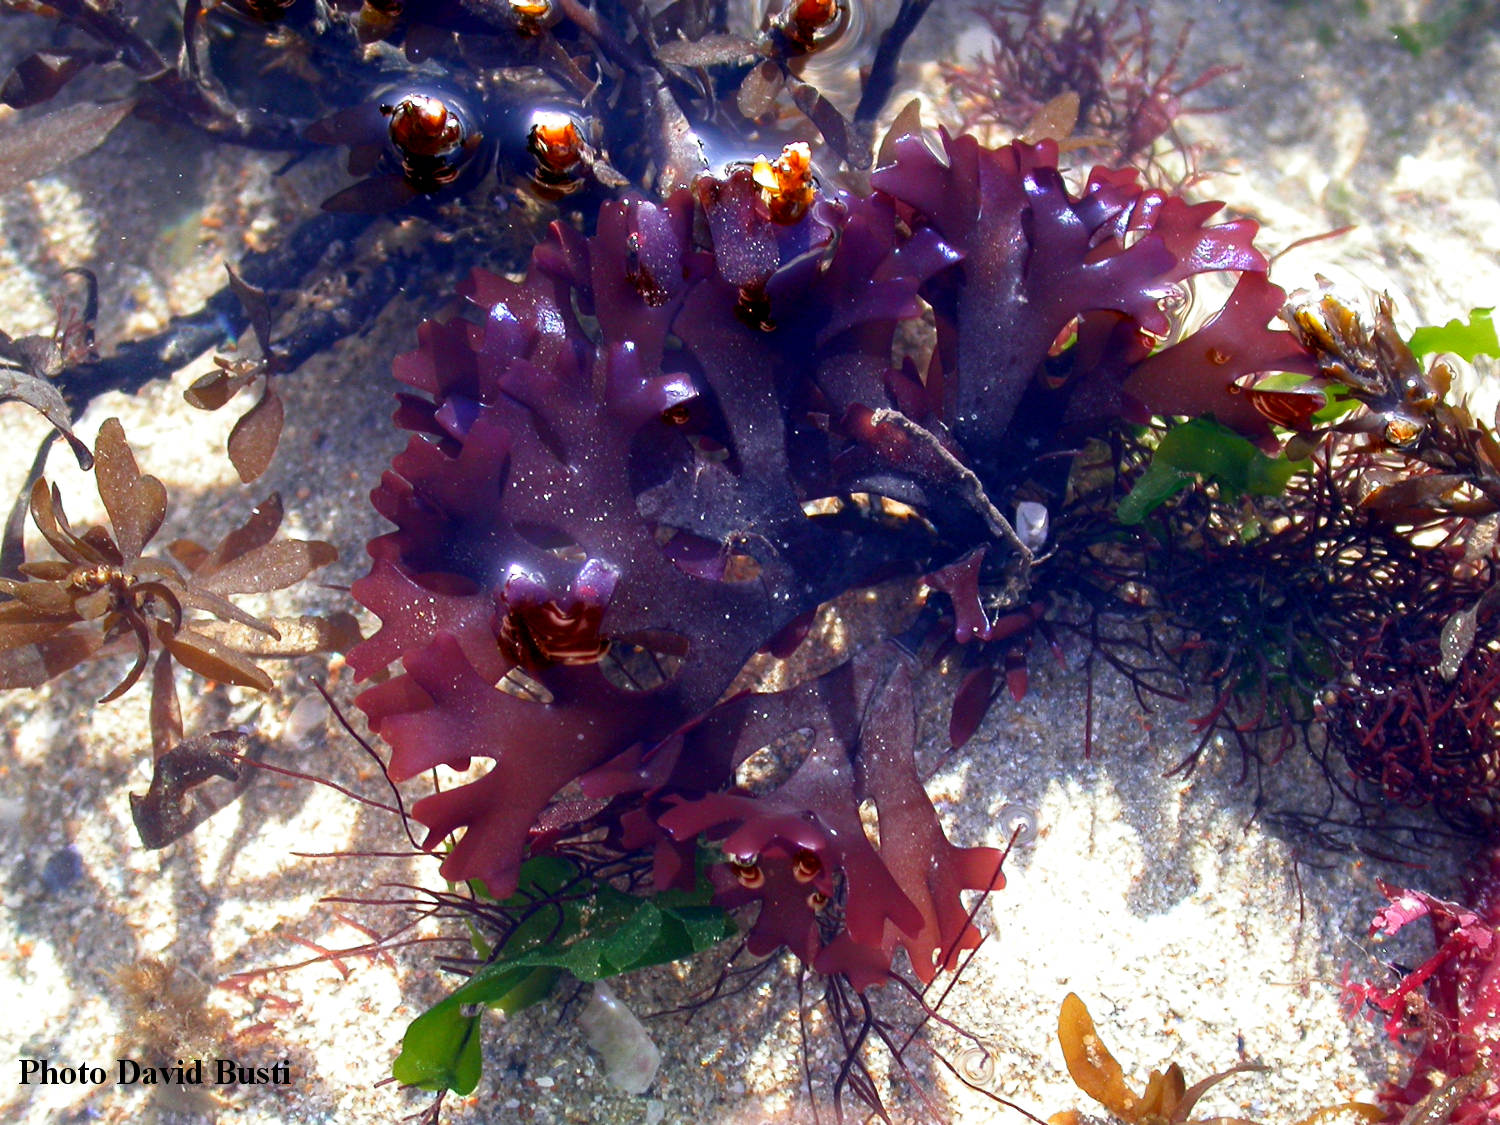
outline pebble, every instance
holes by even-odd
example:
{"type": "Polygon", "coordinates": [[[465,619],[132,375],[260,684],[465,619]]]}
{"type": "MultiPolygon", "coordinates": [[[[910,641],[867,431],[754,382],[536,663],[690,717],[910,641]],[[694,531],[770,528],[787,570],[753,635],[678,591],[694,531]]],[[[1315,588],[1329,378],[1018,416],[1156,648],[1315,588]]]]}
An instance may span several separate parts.
{"type": "Polygon", "coordinates": [[[48,892],[55,894],[67,889],[79,880],[83,872],[83,862],[77,849],[70,844],[55,852],[47,859],[41,874],[41,881],[48,892]]]}
{"type": "Polygon", "coordinates": [[[0,797],[0,838],[10,837],[20,826],[25,809],[25,802],[18,798],[8,797],[0,797]]]}
{"type": "Polygon", "coordinates": [[[594,983],[592,998],[577,1018],[590,1047],[602,1056],[605,1063],[606,1079],[611,1085],[630,1094],[644,1094],[653,1082],[661,1060],[661,1054],[638,1018],[603,983],[594,983]]]}

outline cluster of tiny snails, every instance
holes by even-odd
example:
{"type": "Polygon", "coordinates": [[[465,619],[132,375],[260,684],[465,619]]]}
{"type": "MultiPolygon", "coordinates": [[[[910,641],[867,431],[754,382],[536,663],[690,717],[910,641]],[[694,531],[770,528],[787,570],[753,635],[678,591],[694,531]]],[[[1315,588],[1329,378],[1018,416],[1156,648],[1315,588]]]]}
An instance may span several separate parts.
{"type": "MultiPolygon", "coordinates": [[[[504,174],[518,173],[535,198],[553,203],[595,184],[611,193],[637,182],[612,166],[606,154],[603,106],[617,96],[600,93],[603,77],[585,74],[575,59],[558,62],[538,46],[546,65],[518,77],[466,85],[464,76],[403,78],[365,102],[313,122],[303,135],[314,143],[351,146],[350,170],[370,177],[324,202],[325,209],[378,212],[399,208],[420,197],[449,197],[478,183],[497,159],[504,174]]],[[[794,77],[806,58],[837,43],[852,23],[849,0],[797,0],[767,15],[759,36],[693,56],[694,65],[732,70],[731,87],[748,65],[786,72],[770,84],[794,77]]],[[[783,202],[772,208],[779,222],[794,223],[813,198],[812,152],[807,142],[789,141],[778,156],[755,161],[757,182],[783,202]]],[[[503,21],[521,42],[547,40],[565,17],[565,0],[505,0],[503,21]]],[[[377,42],[396,36],[411,13],[400,3],[365,4],[354,17],[361,42],[377,42]]],[[[703,142],[674,104],[666,115],[689,148],[703,142]]],[[[774,102],[742,107],[749,115],[730,130],[757,133],[756,114],[764,118],[774,102]]],[[[268,22],[285,17],[292,4],[253,4],[249,13],[268,22]]],[[[707,95],[722,97],[706,70],[701,74],[707,95]]],[[[651,95],[655,105],[665,105],[672,92],[656,88],[651,95]]],[[[706,114],[724,126],[724,111],[709,108],[706,114]]],[[[585,10],[568,10],[565,18],[580,19],[585,10]]],[[[678,168],[674,174],[692,176],[691,168],[678,168]]]]}

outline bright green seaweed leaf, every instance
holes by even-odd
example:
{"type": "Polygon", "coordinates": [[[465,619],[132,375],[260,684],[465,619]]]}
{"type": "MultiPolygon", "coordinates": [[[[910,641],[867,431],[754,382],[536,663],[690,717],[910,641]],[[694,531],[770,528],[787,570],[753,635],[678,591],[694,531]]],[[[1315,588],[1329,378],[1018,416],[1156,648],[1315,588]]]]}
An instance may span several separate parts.
{"type": "Polygon", "coordinates": [[[575,940],[558,940],[503,960],[508,965],[547,966],[568,971],[581,980],[593,981],[651,965],[677,960],[713,946],[734,932],[732,924],[723,910],[706,904],[708,889],[703,887],[701,900],[677,906],[657,904],[665,896],[649,899],[627,894],[605,884],[599,884],[591,902],[589,912],[575,940]]]}
{"type": "MultiPolygon", "coordinates": [[[[692,891],[670,890],[654,896],[635,895],[584,875],[573,861],[555,855],[530,858],[522,867],[516,893],[496,905],[518,919],[497,952],[470,920],[471,943],[485,962],[453,993],[411,1023],[391,1072],[402,1084],[466,1094],[474,1090],[479,1078],[478,1014],[464,1015],[483,1006],[513,1014],[547,997],[564,971],[589,982],[651,965],[677,960],[711,947],[735,933],[727,912],[710,904],[712,889],[702,874],[692,891]]],[[[481,901],[495,902],[483,885],[471,880],[470,888],[481,901]]]]}
{"type": "Polygon", "coordinates": [[[479,1015],[464,1015],[465,1005],[453,995],[413,1020],[403,1037],[401,1051],[392,1066],[392,1074],[401,1084],[433,1091],[449,1090],[466,1096],[477,1087],[482,1068],[482,1059],[478,1031],[479,1015]]]}
{"type": "Polygon", "coordinates": [[[1441,326],[1420,327],[1413,332],[1409,345],[1414,354],[1420,356],[1440,352],[1449,352],[1471,362],[1479,355],[1500,358],[1500,344],[1493,318],[1493,307],[1472,309],[1467,323],[1454,319],[1441,326]]]}
{"type": "Polygon", "coordinates": [[[1310,462],[1268,457],[1249,441],[1211,418],[1197,418],[1173,427],[1162,438],[1147,469],[1129,493],[1120,502],[1115,513],[1122,524],[1135,525],[1177,493],[1188,486],[1199,476],[1216,481],[1231,495],[1279,495],[1293,475],[1309,467],[1310,462]]]}

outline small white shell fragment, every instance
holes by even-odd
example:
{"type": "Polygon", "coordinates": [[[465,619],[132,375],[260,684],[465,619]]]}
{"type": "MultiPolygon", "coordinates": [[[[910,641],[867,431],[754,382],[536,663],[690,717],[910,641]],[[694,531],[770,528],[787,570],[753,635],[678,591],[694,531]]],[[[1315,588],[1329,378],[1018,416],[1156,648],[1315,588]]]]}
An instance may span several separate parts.
{"type": "Polygon", "coordinates": [[[283,730],[286,739],[293,744],[301,744],[315,733],[323,729],[330,715],[329,707],[319,694],[306,694],[292,708],[285,722],[283,730]]]}
{"type": "Polygon", "coordinates": [[[1020,803],[1008,802],[1001,807],[996,817],[1003,828],[1006,839],[1013,840],[1013,846],[1027,846],[1034,842],[1038,834],[1037,815],[1028,807],[1020,803]]]}
{"type": "Polygon", "coordinates": [[[1049,515],[1045,505],[1032,501],[1020,501],[1016,507],[1014,528],[1019,539],[1031,551],[1038,551],[1047,541],[1049,529],[1049,515]]]}
{"type": "Polygon", "coordinates": [[[603,1057],[607,1082],[619,1089],[630,1094],[642,1094],[651,1086],[662,1056],[637,1017],[602,983],[594,983],[592,998],[577,1018],[590,1046],[603,1057]]]}
{"type": "Polygon", "coordinates": [[[965,1081],[983,1086],[992,1082],[995,1076],[995,1053],[985,1046],[975,1043],[960,1053],[958,1067],[965,1081]]]}
{"type": "Polygon", "coordinates": [[[1476,631],[1478,604],[1467,609],[1456,612],[1444,623],[1440,636],[1439,645],[1441,657],[1437,669],[1445,680],[1450,681],[1455,679],[1464,660],[1473,647],[1476,631]]]}

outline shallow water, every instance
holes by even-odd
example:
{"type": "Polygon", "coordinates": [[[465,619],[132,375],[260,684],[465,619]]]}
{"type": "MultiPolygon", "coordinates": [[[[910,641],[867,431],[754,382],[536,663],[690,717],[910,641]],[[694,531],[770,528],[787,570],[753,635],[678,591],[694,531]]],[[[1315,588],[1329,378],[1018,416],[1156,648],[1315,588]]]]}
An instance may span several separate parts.
{"type": "MultiPolygon", "coordinates": [[[[405,1024],[443,991],[422,957],[404,954],[318,965],[209,991],[236,972],[289,963],[365,940],[356,925],[390,926],[390,916],[316,901],[331,892],[367,896],[381,880],[437,880],[431,865],[393,860],[302,860],[291,851],[388,850],[402,845],[390,819],[320,789],[267,777],[191,837],[160,853],[135,848],[127,795],[148,783],[145,691],[96,709],[120,670],[93,665],[35,693],[8,696],[0,755],[0,833],[10,845],[0,930],[0,991],[20,1014],[0,1032],[0,1059],[104,1066],[137,1053],[290,1059],[293,1082],[218,1095],[202,1088],[0,1083],[0,1113],[15,1121],[111,1120],[379,1121],[419,1111],[428,1099],[381,1086],[405,1024]],[[171,987],[129,971],[149,959],[168,965],[171,987]]],[[[1294,1121],[1316,1107],[1369,1092],[1392,1060],[1368,1028],[1345,1022],[1337,1007],[1341,965],[1363,969],[1374,876],[1398,877],[1378,861],[1338,854],[1302,876],[1305,911],[1288,876],[1292,845],[1256,826],[1231,753],[1185,781],[1160,776],[1192,746],[1186,711],[1143,714],[1120,683],[1101,684],[1094,760],[1083,760],[1078,667],[1037,667],[1025,702],[997,708],[974,740],[931,785],[956,840],[999,843],[1015,803],[1035,813],[1036,838],[1008,862],[1009,886],[982,913],[992,936],[943,1010],[991,1046],[993,1090],[1043,1117],[1087,1101],[1067,1080],[1055,1038],[1057,1005],[1069,989],[1084,994],[1105,1038],[1135,1079],[1175,1058],[1191,1081],[1250,1057],[1273,1065],[1219,1090],[1204,1111],[1294,1121]]],[[[1289,252],[1272,276],[1290,288],[1323,273],[1396,293],[1409,324],[1442,322],[1500,294],[1498,37],[1492,28],[1416,58],[1394,45],[1386,23],[1355,4],[1153,4],[1163,57],[1188,14],[1198,21],[1181,63],[1184,75],[1222,64],[1238,69],[1195,95],[1179,127],[1212,174],[1197,190],[1263,222],[1270,251],[1352,221],[1353,233],[1289,252]]],[[[99,348],[106,354],[195,310],[223,285],[223,264],[277,243],[350,179],[331,150],[283,171],[284,157],[212,143],[180,127],[129,118],[99,147],[57,171],[0,194],[0,326],[13,336],[50,331],[60,271],[83,264],[100,276],[99,348]]],[[[293,531],[334,541],[343,557],[315,586],[271,597],[273,612],[310,612],[346,604],[339,589],[364,572],[363,542],[386,529],[365,498],[402,439],[390,425],[390,364],[450,287],[413,276],[363,334],[326,349],[283,380],[290,422],[268,477],[245,490],[221,455],[232,418],[188,409],[181,391],[211,366],[205,355],[131,396],[101,395],[77,424],[87,441],[106,417],[121,417],[146,469],[163,479],[174,497],[162,541],[189,534],[211,542],[272,488],[287,496],[293,531]]],[[[737,997],[647,1024],[664,1058],[654,1084],[640,1097],[614,1091],[574,1021],[582,1002],[561,997],[485,1033],[485,1078],[474,1098],[449,1098],[447,1120],[724,1123],[807,1120],[792,971],[779,966],[737,997]]],[[[308,719],[306,676],[327,664],[312,657],[280,668],[270,697],[219,686],[190,699],[199,730],[252,722],[275,740],[280,763],[379,793],[379,779],[340,731],[308,719]]],[[[927,94],[930,121],[949,113],[934,63],[975,42],[968,5],[940,0],[914,41],[898,88],[927,94]]],[[[706,964],[633,974],[616,991],[639,1014],[674,1007],[715,972],[706,964]]],[[[15,494],[42,426],[21,406],[0,406],[0,496],[15,494]]],[[[924,1061],[915,1070],[951,1120],[1012,1119],[924,1061]]],[[[91,481],[55,450],[48,467],[78,524],[100,518],[91,481]]],[[[484,264],[508,269],[528,241],[491,202],[481,215],[496,244],[484,264]]],[[[39,16],[0,20],[0,65],[47,36],[39,16]]],[[[823,1114],[837,1050],[815,1025],[809,1053],[823,1114]]],[[[837,96],[869,35],[855,34],[824,85],[837,96]]],[[[59,98],[105,97],[129,83],[101,72],[59,98]]],[[[1308,777],[1289,767],[1267,775],[1273,799],[1293,799],[1308,777]]],[[[410,223],[365,253],[387,253],[422,230],[410,223]]],[[[942,730],[944,689],[932,686],[927,727],[942,730]]],[[[1442,893],[1451,878],[1437,859],[1425,885],[1442,893]]],[[[920,1113],[908,1091],[897,1099],[907,1120],[920,1113]]],[[[339,300],[336,281],[309,300],[339,300]]],[[[1390,20],[1424,15],[1410,4],[1390,20]]]]}

